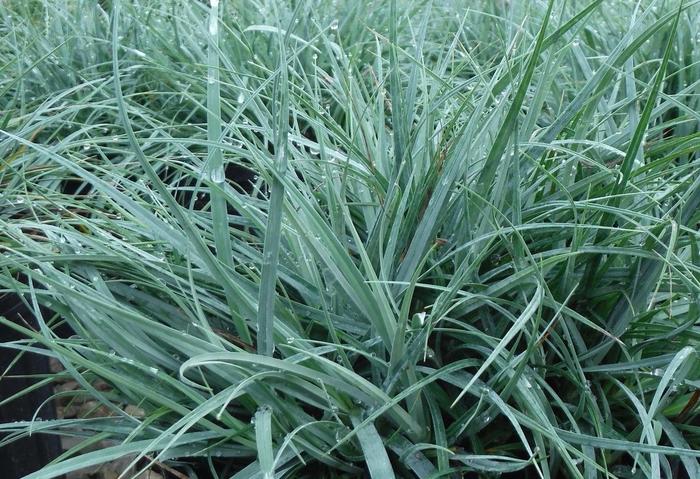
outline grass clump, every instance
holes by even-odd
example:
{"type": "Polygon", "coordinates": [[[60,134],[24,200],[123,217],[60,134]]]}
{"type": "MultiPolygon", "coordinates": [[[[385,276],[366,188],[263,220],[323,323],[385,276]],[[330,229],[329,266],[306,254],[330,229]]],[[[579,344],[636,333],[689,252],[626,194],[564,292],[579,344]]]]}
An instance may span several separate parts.
{"type": "Polygon", "coordinates": [[[192,477],[498,477],[699,477],[698,364],[700,289],[699,238],[700,6],[691,1],[600,2],[482,1],[468,9],[451,1],[331,2],[327,0],[216,2],[126,0],[57,2],[46,1],[0,3],[0,82],[1,288],[19,295],[36,314],[39,328],[1,320],[27,337],[2,347],[58,358],[69,377],[112,415],[2,425],[5,443],[32,433],[78,436],[85,442],[29,478],[47,478],[133,454],[139,470],[163,463],[192,477]],[[65,322],[76,335],[59,338],[54,329],[65,322]],[[127,414],[125,405],[138,406],[144,417],[127,414]],[[98,434],[106,447],[88,450],[98,434]]]}

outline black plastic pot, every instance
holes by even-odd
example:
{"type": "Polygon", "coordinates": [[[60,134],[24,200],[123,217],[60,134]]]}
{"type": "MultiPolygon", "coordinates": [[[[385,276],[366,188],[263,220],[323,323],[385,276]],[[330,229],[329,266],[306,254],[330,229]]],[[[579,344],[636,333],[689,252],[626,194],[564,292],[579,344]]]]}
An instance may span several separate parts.
{"type": "MultiPolygon", "coordinates": [[[[41,468],[61,453],[59,437],[40,434],[35,434],[30,437],[23,438],[0,448],[0,462],[2,469],[0,476],[4,479],[19,479],[41,468]]],[[[49,374],[49,362],[47,357],[41,355],[25,353],[17,359],[18,351],[0,347],[0,371],[5,372],[0,382],[0,398],[8,398],[36,383],[38,379],[26,376],[49,374]]],[[[36,389],[0,407],[0,423],[29,420],[52,393],[50,385],[36,389]]],[[[19,324],[29,324],[36,328],[36,321],[32,313],[25,306],[16,294],[6,294],[0,297],[0,315],[19,324]]],[[[16,331],[4,326],[0,326],[0,342],[4,343],[23,339],[16,331]]],[[[41,408],[39,416],[43,419],[55,418],[55,406],[50,402],[41,408]]]]}

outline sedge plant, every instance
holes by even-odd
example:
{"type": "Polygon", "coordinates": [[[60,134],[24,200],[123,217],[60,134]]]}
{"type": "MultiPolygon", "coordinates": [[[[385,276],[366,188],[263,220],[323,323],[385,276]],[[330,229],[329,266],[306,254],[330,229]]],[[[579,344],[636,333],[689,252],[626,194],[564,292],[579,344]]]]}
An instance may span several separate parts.
{"type": "MultiPolygon", "coordinates": [[[[121,477],[131,477],[158,465],[185,477],[242,478],[366,477],[383,478],[493,477],[570,478],[700,477],[700,368],[698,361],[700,302],[700,6],[694,0],[361,1],[7,0],[0,8],[0,289],[18,296],[35,314],[37,328],[0,318],[0,327],[17,329],[25,339],[1,345],[23,354],[44,354],[60,363],[61,371],[36,378],[37,387],[68,377],[80,386],[49,399],[90,397],[106,414],[41,421],[41,410],[25,422],[0,425],[1,445],[38,433],[78,438],[77,445],[28,478],[43,479],[129,457],[132,465],[121,477]],[[61,338],[55,329],[67,324],[75,334],[61,338]]],[[[0,406],[23,398],[0,398],[0,406]]]]}

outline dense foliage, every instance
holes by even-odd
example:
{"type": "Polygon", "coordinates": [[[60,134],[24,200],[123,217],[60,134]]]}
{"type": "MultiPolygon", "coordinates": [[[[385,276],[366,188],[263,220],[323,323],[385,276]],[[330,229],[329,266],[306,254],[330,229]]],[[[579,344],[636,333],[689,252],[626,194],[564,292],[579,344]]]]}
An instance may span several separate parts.
{"type": "Polygon", "coordinates": [[[222,0],[219,5],[187,0],[7,0],[0,7],[0,289],[20,295],[37,316],[39,329],[1,319],[3,327],[21,330],[27,339],[2,346],[57,358],[63,371],[36,380],[38,385],[71,376],[81,388],[56,395],[90,396],[109,414],[41,421],[2,425],[6,442],[33,432],[77,436],[82,443],[29,479],[45,478],[130,455],[139,470],[158,463],[199,478],[442,477],[700,477],[700,368],[698,362],[700,302],[700,8],[697,1],[447,1],[222,0]],[[69,324],[75,335],[61,338],[55,330],[69,324]]]}

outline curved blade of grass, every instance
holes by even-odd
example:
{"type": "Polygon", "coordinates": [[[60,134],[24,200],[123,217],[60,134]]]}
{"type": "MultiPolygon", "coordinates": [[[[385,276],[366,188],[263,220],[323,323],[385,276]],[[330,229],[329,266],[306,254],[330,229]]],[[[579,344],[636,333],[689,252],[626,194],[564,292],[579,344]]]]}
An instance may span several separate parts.
{"type": "Polygon", "coordinates": [[[503,351],[534,315],[540,306],[544,295],[544,288],[539,283],[532,299],[514,323],[485,360],[478,370],[452,403],[451,407],[455,406],[486,370],[491,364],[503,351]]]}
{"type": "MultiPolygon", "coordinates": [[[[87,453],[68,459],[56,464],[49,465],[38,471],[28,475],[23,479],[51,479],[80,469],[107,463],[135,453],[143,452],[143,448],[149,445],[150,440],[143,440],[109,447],[87,453]]],[[[173,458],[189,454],[206,445],[206,441],[219,438],[218,434],[211,432],[196,432],[183,435],[168,452],[167,456],[173,458]]]]}

